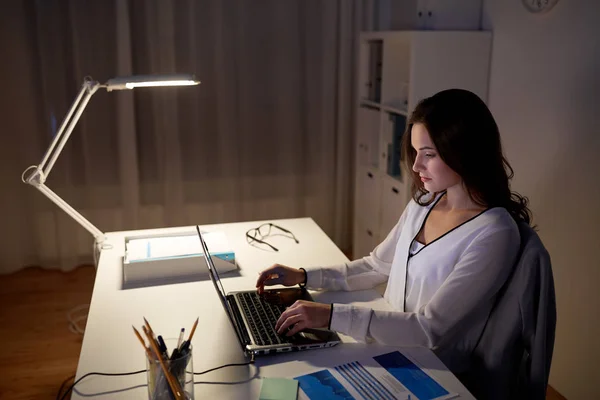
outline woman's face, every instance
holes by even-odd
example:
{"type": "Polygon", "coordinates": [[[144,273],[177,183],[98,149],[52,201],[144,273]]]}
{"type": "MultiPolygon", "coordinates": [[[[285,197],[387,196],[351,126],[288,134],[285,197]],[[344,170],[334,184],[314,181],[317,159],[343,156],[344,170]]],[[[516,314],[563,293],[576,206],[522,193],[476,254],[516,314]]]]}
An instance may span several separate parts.
{"type": "Polygon", "coordinates": [[[412,168],[420,177],[425,189],[430,193],[443,191],[455,185],[461,184],[461,177],[444,162],[439,155],[435,146],[425,126],[420,123],[416,123],[412,126],[411,135],[411,144],[416,152],[416,158],[412,168]]]}

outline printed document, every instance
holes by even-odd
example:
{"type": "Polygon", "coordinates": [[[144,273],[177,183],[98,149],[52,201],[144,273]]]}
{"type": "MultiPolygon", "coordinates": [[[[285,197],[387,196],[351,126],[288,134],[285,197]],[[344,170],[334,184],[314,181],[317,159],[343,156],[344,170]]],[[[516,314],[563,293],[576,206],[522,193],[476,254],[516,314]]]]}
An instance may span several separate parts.
{"type": "Polygon", "coordinates": [[[388,400],[445,400],[457,398],[457,394],[449,393],[445,388],[408,358],[398,351],[394,351],[364,360],[351,362],[294,378],[299,381],[300,389],[298,399],[320,400],[325,399],[388,400]]]}

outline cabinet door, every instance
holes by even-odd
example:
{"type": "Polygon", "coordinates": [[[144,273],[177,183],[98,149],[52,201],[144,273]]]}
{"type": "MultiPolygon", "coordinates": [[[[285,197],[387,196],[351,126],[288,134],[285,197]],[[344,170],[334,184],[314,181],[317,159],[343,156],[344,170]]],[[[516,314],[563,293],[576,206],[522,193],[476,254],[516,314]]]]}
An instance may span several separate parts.
{"type": "Polygon", "coordinates": [[[420,0],[417,6],[418,14],[419,28],[433,30],[477,30],[481,28],[481,14],[482,0],[420,0]]]}
{"type": "Polygon", "coordinates": [[[381,111],[365,107],[360,107],[357,116],[357,160],[359,165],[364,166],[377,166],[380,123],[380,112],[381,111]]]}
{"type": "Polygon", "coordinates": [[[381,215],[379,235],[382,240],[386,237],[398,221],[406,205],[405,200],[404,186],[401,182],[387,176],[382,183],[382,188],[381,215]]]}
{"type": "Polygon", "coordinates": [[[376,169],[368,167],[358,167],[356,181],[357,185],[356,192],[355,221],[362,226],[368,227],[377,233],[379,227],[380,219],[381,187],[381,180],[379,172],[376,169]]]}
{"type": "Polygon", "coordinates": [[[376,30],[479,30],[481,26],[481,14],[482,0],[378,0],[378,7],[379,11],[376,30]]]}
{"type": "Polygon", "coordinates": [[[354,231],[353,252],[352,256],[353,259],[357,259],[369,255],[372,250],[378,245],[380,241],[378,236],[376,232],[371,229],[364,227],[359,224],[355,227],[354,231]]]}

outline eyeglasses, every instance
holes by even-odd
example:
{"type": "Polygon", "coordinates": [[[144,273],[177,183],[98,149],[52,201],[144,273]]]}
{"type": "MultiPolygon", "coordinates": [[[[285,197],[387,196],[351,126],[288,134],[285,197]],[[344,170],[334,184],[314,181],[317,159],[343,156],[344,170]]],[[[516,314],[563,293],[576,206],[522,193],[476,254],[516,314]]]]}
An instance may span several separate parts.
{"type": "Polygon", "coordinates": [[[246,238],[249,244],[254,241],[265,245],[269,247],[275,251],[279,251],[278,249],[264,240],[266,237],[270,236],[272,232],[272,228],[275,228],[283,232],[288,235],[284,235],[280,233],[274,233],[273,236],[277,235],[284,236],[290,235],[293,240],[297,243],[299,243],[299,241],[292,232],[282,227],[275,224],[269,223],[264,223],[258,227],[251,229],[246,232],[246,238]]]}

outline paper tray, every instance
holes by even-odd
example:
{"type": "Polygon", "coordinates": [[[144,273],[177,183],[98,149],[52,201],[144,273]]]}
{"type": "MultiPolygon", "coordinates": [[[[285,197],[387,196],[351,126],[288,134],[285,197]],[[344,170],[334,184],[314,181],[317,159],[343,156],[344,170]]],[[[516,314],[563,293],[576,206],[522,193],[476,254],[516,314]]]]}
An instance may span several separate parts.
{"type": "MultiPolygon", "coordinates": [[[[208,279],[208,273],[202,249],[197,233],[190,233],[155,237],[136,237],[126,238],[125,243],[126,250],[123,262],[123,288],[131,288],[185,282],[208,279]]],[[[224,232],[207,232],[203,234],[210,252],[212,259],[219,274],[236,270],[235,255],[229,245],[224,232]]]]}

